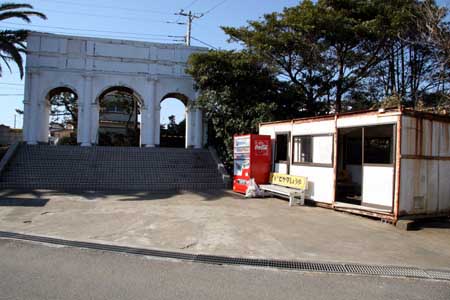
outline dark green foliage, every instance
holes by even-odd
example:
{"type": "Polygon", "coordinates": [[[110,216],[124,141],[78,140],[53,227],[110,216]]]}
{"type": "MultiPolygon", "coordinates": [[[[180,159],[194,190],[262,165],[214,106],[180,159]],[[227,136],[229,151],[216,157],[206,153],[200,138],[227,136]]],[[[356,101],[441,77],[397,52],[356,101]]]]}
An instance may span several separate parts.
{"type": "Polygon", "coordinates": [[[140,111],[139,102],[136,96],[128,90],[115,89],[117,90],[111,90],[101,97],[100,102],[100,120],[99,141],[99,145],[106,146],[140,146],[140,131],[138,119],[138,115],[140,111]],[[108,126],[103,123],[113,122],[117,124],[117,129],[108,129],[108,126]]]}
{"type": "MultiPolygon", "coordinates": [[[[187,72],[196,80],[196,86],[201,92],[197,104],[202,108],[209,123],[209,144],[215,145],[220,155],[229,166],[232,161],[232,139],[234,134],[257,133],[259,122],[273,120],[278,107],[276,101],[279,97],[279,84],[272,69],[265,64],[260,62],[255,56],[243,52],[221,51],[213,51],[208,53],[191,55],[187,72]]],[[[289,101],[285,101],[290,105],[295,105],[289,101]]]]}
{"type": "Polygon", "coordinates": [[[125,134],[113,132],[99,132],[99,140],[98,144],[102,146],[107,146],[128,147],[135,147],[139,146],[139,142],[140,138],[139,135],[139,131],[135,132],[137,131],[130,130],[125,134]]]}
{"type": "Polygon", "coordinates": [[[266,14],[262,20],[249,22],[248,26],[239,28],[223,27],[224,31],[231,36],[229,40],[239,42],[250,51],[260,57],[264,61],[278,70],[279,78],[288,82],[304,95],[305,107],[311,115],[322,113],[319,107],[325,107],[329,111],[341,112],[343,100],[359,89],[367,90],[364,81],[372,75],[377,66],[388,58],[389,54],[386,50],[404,28],[412,22],[412,12],[416,7],[416,2],[411,0],[395,1],[376,0],[372,1],[350,0],[321,0],[314,2],[307,0],[294,7],[287,8],[281,13],[266,14]]]}
{"type": "Polygon", "coordinates": [[[172,147],[181,148],[185,147],[185,139],[186,123],[185,118],[177,124],[174,114],[168,117],[169,121],[168,125],[161,125],[160,132],[160,147],[172,147]]]}
{"type": "Polygon", "coordinates": [[[67,128],[70,124],[76,131],[78,119],[78,105],[77,96],[73,92],[68,89],[63,88],[58,90],[55,90],[51,93],[49,101],[51,106],[50,115],[51,123],[60,125],[63,128],[67,128]]]}
{"type": "Polygon", "coordinates": [[[60,138],[58,141],[58,145],[78,145],[77,140],[76,133],[72,133],[70,136],[60,138]]]}
{"type": "Polygon", "coordinates": [[[399,0],[394,1],[380,0],[320,0],[316,1],[304,0],[297,6],[286,8],[280,13],[267,14],[257,21],[250,21],[247,26],[238,28],[222,27],[232,42],[238,42],[243,48],[242,52],[215,51],[205,54],[192,55],[187,72],[193,76],[201,93],[198,104],[202,107],[209,122],[209,143],[215,145],[227,164],[231,162],[232,135],[257,132],[258,122],[276,119],[283,119],[381,107],[404,105],[435,112],[450,113],[449,86],[449,49],[450,31],[449,23],[445,21],[447,10],[436,6],[435,1],[399,0]]]}

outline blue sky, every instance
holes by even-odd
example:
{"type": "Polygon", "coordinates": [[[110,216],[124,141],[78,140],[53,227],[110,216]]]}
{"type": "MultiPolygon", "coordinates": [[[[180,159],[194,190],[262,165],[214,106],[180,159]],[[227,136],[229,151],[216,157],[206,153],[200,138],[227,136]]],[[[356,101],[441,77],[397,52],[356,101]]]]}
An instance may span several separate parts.
{"type": "MultiPolygon", "coordinates": [[[[237,48],[236,44],[227,43],[227,36],[221,31],[220,26],[238,26],[245,25],[247,20],[254,20],[259,18],[265,13],[276,11],[281,11],[284,7],[297,5],[299,0],[151,0],[130,0],[126,1],[98,0],[32,0],[16,1],[12,0],[6,2],[26,2],[34,5],[36,10],[43,12],[48,16],[48,20],[33,19],[32,24],[28,25],[19,20],[0,22],[0,28],[26,28],[38,31],[112,38],[174,43],[181,39],[167,36],[183,36],[186,31],[186,26],[174,24],[176,22],[183,22],[184,18],[179,18],[173,14],[181,9],[190,10],[197,13],[206,13],[202,18],[195,21],[193,25],[193,37],[216,48],[227,49],[237,48]]],[[[0,80],[0,124],[14,125],[15,108],[23,108],[23,83],[20,79],[15,68],[12,75],[4,67],[4,73],[0,80]]],[[[184,107],[175,101],[168,102],[164,101],[162,105],[162,119],[166,121],[169,114],[175,114],[177,122],[183,119],[184,107]]],[[[450,0],[438,0],[439,5],[449,5],[450,0]]],[[[16,125],[19,129],[23,125],[20,115],[16,125]]],[[[193,39],[192,45],[204,46],[205,45],[193,39]]]]}
{"type": "MultiPolygon", "coordinates": [[[[34,19],[30,26],[19,20],[10,20],[6,22],[0,22],[1,28],[27,28],[32,30],[59,33],[114,38],[173,43],[181,40],[167,36],[184,36],[186,31],[186,26],[167,22],[183,22],[185,18],[179,18],[174,14],[181,9],[190,10],[197,13],[202,13],[209,11],[202,18],[195,21],[193,25],[193,37],[217,48],[230,49],[237,48],[236,44],[227,44],[227,38],[220,29],[221,25],[232,26],[245,25],[247,20],[254,20],[266,13],[274,11],[281,11],[283,7],[296,5],[298,0],[274,0],[270,1],[254,0],[151,0],[133,0],[123,1],[101,0],[30,0],[26,1],[7,1],[11,2],[26,2],[32,4],[37,10],[46,14],[49,20],[34,19]]],[[[23,83],[18,76],[18,72],[15,68],[12,75],[4,68],[4,73],[0,80],[0,124],[14,125],[15,108],[23,108],[23,83]]],[[[162,106],[162,118],[165,124],[169,114],[175,114],[177,122],[183,120],[184,108],[178,101],[163,101],[162,106]]],[[[16,127],[21,128],[22,124],[22,117],[18,115],[16,127]]],[[[205,46],[199,42],[193,40],[192,45],[205,46]]]]}

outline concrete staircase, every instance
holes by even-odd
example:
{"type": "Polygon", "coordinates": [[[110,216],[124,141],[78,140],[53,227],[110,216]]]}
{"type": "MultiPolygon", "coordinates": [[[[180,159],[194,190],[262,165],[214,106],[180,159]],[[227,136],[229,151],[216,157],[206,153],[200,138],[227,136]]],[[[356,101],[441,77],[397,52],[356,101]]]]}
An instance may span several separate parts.
{"type": "Polygon", "coordinates": [[[30,145],[23,144],[19,146],[0,175],[0,189],[45,189],[69,191],[149,191],[156,192],[186,190],[194,191],[220,189],[224,189],[225,185],[209,150],[193,150],[170,148],[97,147],[30,145]]]}

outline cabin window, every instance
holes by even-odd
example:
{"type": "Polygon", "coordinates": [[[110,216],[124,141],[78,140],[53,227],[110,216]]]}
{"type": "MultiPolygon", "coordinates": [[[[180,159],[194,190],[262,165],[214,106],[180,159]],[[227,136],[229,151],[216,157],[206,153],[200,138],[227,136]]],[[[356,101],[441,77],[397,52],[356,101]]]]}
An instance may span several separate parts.
{"type": "Polygon", "coordinates": [[[330,135],[306,135],[302,136],[294,136],[293,141],[293,164],[305,164],[328,165],[332,165],[333,145],[333,137],[330,135]]]}
{"type": "Polygon", "coordinates": [[[312,145],[312,141],[313,137],[311,136],[295,136],[294,139],[294,163],[312,163],[313,161],[312,157],[312,152],[313,148],[312,145]]]}
{"type": "Polygon", "coordinates": [[[380,126],[376,126],[368,127],[364,128],[364,163],[369,164],[393,164],[393,151],[394,129],[394,125],[382,125],[380,126]]]}

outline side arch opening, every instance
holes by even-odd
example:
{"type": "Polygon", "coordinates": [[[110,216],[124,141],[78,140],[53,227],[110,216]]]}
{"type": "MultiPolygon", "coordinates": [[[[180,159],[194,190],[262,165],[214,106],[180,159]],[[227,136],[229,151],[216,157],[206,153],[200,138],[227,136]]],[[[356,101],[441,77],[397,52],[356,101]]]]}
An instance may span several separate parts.
{"type": "Polygon", "coordinates": [[[169,93],[161,99],[160,104],[161,107],[160,112],[160,132],[159,141],[161,147],[165,147],[184,148],[186,145],[186,110],[189,99],[185,95],[177,93],[169,93]]]}
{"type": "Polygon", "coordinates": [[[48,119],[48,140],[50,144],[61,145],[77,145],[78,114],[78,95],[74,90],[68,87],[57,87],[49,91],[46,96],[48,119]]]}

